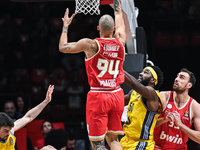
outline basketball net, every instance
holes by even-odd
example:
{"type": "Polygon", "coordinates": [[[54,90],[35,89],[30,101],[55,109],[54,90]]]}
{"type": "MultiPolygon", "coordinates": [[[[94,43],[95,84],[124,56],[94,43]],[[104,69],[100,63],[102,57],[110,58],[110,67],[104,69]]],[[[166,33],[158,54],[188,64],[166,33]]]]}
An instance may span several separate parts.
{"type": "Polygon", "coordinates": [[[84,13],[85,15],[88,14],[92,15],[94,14],[99,15],[100,13],[99,7],[100,3],[100,0],[74,0],[76,1],[75,14],[80,13],[84,13]]]}

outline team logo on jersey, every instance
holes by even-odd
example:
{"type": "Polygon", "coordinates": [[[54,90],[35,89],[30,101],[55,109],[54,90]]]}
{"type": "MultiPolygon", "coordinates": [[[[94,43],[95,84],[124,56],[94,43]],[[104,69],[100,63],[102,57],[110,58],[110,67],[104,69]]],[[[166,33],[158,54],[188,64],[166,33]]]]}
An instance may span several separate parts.
{"type": "Polygon", "coordinates": [[[184,113],[185,118],[186,117],[189,117],[189,111],[187,109],[184,113]]]}
{"type": "Polygon", "coordinates": [[[10,142],[10,146],[14,144],[13,139],[12,137],[9,138],[10,142]]]}
{"type": "Polygon", "coordinates": [[[169,104],[168,103],[167,108],[171,109],[173,107],[171,106],[173,105],[169,104]]]}

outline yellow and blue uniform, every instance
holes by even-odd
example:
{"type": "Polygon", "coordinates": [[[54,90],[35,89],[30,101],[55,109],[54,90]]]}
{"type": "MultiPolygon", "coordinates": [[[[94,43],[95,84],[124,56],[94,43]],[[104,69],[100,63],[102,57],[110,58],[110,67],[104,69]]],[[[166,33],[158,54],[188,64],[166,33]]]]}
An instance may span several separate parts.
{"type": "Polygon", "coordinates": [[[0,150],[15,150],[15,147],[16,137],[10,132],[9,136],[5,142],[0,141],[0,150]]]}
{"type": "MultiPolygon", "coordinates": [[[[155,143],[153,139],[153,134],[155,125],[157,120],[161,113],[157,113],[162,111],[161,101],[158,112],[154,112],[147,108],[145,100],[144,100],[140,94],[135,91],[133,91],[131,95],[130,100],[128,105],[127,116],[127,121],[123,126],[124,131],[125,135],[121,140],[120,142],[123,148],[123,150],[153,150],[154,148],[155,143]]],[[[160,100],[160,102],[161,100],[160,95],[158,91],[155,91],[160,100]]]]}

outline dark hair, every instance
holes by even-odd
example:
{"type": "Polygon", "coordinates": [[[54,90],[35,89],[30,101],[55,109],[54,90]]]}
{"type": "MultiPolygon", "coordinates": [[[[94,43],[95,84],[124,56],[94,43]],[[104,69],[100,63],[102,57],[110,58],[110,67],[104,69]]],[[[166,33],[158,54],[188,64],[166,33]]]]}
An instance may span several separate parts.
{"type": "Polygon", "coordinates": [[[45,138],[45,146],[48,145],[50,145],[57,149],[61,149],[62,147],[66,146],[67,140],[67,135],[66,131],[62,129],[57,129],[59,130],[52,130],[49,132],[47,134],[45,138]]]}
{"type": "Polygon", "coordinates": [[[18,99],[18,98],[22,98],[22,100],[24,104],[23,111],[21,112],[24,116],[29,109],[30,108],[28,103],[25,99],[24,96],[20,95],[19,94],[16,98],[15,102],[16,110],[19,111],[19,107],[17,103],[18,99]]]}
{"type": "Polygon", "coordinates": [[[14,128],[14,123],[12,119],[5,113],[4,112],[0,112],[0,128],[3,126],[8,126],[12,128],[13,126],[14,128]]]}
{"type": "Polygon", "coordinates": [[[159,89],[163,83],[164,79],[164,77],[163,73],[159,67],[157,66],[149,66],[153,68],[156,73],[158,77],[158,82],[156,86],[155,85],[155,89],[159,89]]]}
{"type": "Polygon", "coordinates": [[[194,86],[196,82],[196,78],[193,73],[194,72],[192,72],[185,68],[183,68],[179,71],[181,72],[185,72],[189,74],[190,78],[190,83],[192,83],[192,88],[194,86]]]}
{"type": "Polygon", "coordinates": [[[16,108],[15,102],[11,100],[7,100],[4,102],[4,106],[5,108],[5,104],[8,103],[13,103],[15,108],[16,108]]]}
{"type": "Polygon", "coordinates": [[[47,120],[44,120],[44,121],[41,126],[41,130],[43,130],[43,126],[45,122],[49,122],[51,125],[51,126],[53,130],[53,126],[51,122],[47,120]]]}

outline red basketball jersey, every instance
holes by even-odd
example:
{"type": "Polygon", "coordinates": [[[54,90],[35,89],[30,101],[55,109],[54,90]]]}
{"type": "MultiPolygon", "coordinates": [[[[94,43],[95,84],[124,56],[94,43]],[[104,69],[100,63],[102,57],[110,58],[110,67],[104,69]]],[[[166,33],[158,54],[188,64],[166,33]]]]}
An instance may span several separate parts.
{"type": "MultiPolygon", "coordinates": [[[[186,143],[188,140],[188,136],[183,133],[176,125],[174,122],[167,122],[154,129],[154,136],[155,144],[161,148],[163,150],[167,149],[171,149],[175,150],[176,149],[187,150],[187,146],[186,143]]],[[[170,112],[176,111],[180,114],[182,123],[191,128],[191,105],[193,101],[193,98],[189,97],[189,98],[185,105],[181,108],[177,108],[177,107],[174,101],[174,91],[171,91],[170,93],[170,97],[164,111],[159,117],[163,117],[167,115],[168,112],[170,112]]]]}
{"type": "Polygon", "coordinates": [[[91,89],[97,89],[95,90],[102,89],[109,89],[109,88],[113,89],[117,87],[124,82],[124,74],[123,67],[125,52],[124,46],[122,44],[118,39],[112,38],[97,38],[95,39],[98,45],[98,51],[92,58],[86,59],[85,60],[86,69],[88,78],[89,85],[91,86],[91,89]]]}

